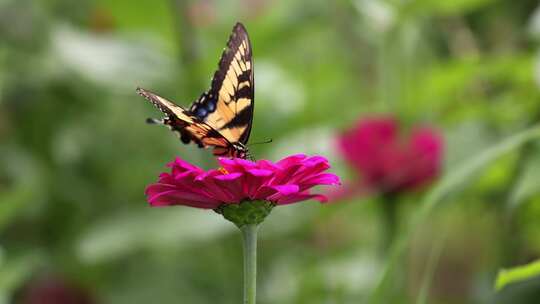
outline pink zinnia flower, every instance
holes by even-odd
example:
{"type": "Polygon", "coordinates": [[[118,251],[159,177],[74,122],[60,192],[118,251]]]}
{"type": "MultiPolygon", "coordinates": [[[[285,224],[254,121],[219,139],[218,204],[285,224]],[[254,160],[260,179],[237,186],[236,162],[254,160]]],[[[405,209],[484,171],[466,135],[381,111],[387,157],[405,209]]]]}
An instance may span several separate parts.
{"type": "Polygon", "coordinates": [[[224,205],[237,204],[246,201],[266,201],[276,205],[282,205],[294,203],[310,199],[325,201],[326,197],[322,195],[310,193],[310,189],[318,185],[332,185],[339,184],[339,176],[324,172],[330,168],[327,160],[323,157],[317,156],[309,157],[305,155],[294,155],[285,158],[275,163],[267,160],[253,161],[236,158],[218,158],[221,169],[204,170],[179,158],[167,165],[171,168],[171,173],[162,173],[157,183],[149,185],[145,192],[149,203],[154,206],[184,205],[199,208],[216,209],[224,205]]]}
{"type": "Polygon", "coordinates": [[[362,181],[355,188],[361,188],[370,192],[375,191],[392,194],[406,191],[415,190],[431,182],[440,172],[443,153],[443,138],[431,128],[414,126],[409,134],[402,134],[399,129],[398,123],[395,119],[388,117],[379,117],[360,121],[351,129],[338,138],[338,147],[343,156],[362,177],[362,181]]]}
{"type": "Polygon", "coordinates": [[[257,236],[258,227],[270,213],[274,206],[294,203],[309,199],[325,201],[326,197],[322,195],[310,193],[310,189],[318,185],[330,185],[339,184],[339,176],[324,172],[331,167],[326,159],[319,156],[309,157],[305,155],[294,155],[285,158],[275,163],[265,160],[253,161],[237,158],[218,158],[220,169],[204,170],[179,158],[168,164],[172,171],[160,174],[158,183],[149,185],[145,192],[150,205],[158,207],[163,206],[182,205],[206,209],[212,209],[237,226],[242,231],[244,254],[244,303],[255,303],[256,289],[256,276],[257,236]]]}

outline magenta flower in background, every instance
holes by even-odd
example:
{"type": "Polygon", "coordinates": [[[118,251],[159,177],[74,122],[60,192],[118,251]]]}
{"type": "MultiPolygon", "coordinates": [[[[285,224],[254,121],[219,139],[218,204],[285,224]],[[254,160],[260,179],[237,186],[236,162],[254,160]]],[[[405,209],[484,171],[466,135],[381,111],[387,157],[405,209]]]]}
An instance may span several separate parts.
{"type": "Polygon", "coordinates": [[[91,304],[95,302],[87,291],[81,287],[60,277],[48,275],[33,280],[29,282],[22,292],[20,300],[15,303],[28,304],[91,304]]]}
{"type": "Polygon", "coordinates": [[[266,201],[276,205],[282,205],[294,203],[310,199],[325,201],[326,197],[319,194],[311,194],[310,189],[318,185],[334,185],[339,184],[339,179],[336,175],[324,172],[330,168],[328,161],[323,157],[317,156],[309,157],[305,155],[295,155],[284,158],[276,163],[266,160],[262,160],[255,162],[243,159],[218,158],[221,168],[206,171],[179,158],[167,165],[171,168],[171,173],[162,173],[157,183],[149,185],[145,192],[149,203],[154,207],[176,205],[184,205],[197,208],[214,209],[226,204],[238,204],[245,201],[266,201]]]}
{"type": "Polygon", "coordinates": [[[359,121],[354,127],[347,131],[338,138],[338,148],[345,159],[362,177],[362,181],[355,186],[348,185],[346,192],[353,193],[355,188],[361,191],[376,192],[391,194],[415,190],[431,182],[440,173],[444,146],[442,137],[434,130],[428,127],[418,126],[413,126],[409,133],[403,132],[395,119],[390,117],[378,117],[359,121]]]}

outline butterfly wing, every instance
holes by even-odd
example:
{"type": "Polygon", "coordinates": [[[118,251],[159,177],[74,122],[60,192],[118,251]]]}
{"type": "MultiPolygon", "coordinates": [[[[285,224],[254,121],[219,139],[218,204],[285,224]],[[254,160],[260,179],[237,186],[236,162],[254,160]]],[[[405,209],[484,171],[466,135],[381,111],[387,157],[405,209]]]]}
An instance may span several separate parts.
{"type": "Polygon", "coordinates": [[[193,103],[189,110],[191,114],[207,124],[220,133],[231,143],[237,143],[246,144],[249,138],[252,125],[254,105],[254,79],[251,44],[246,29],[241,23],[237,23],[234,27],[220,61],[219,66],[213,77],[210,90],[202,94],[197,101],[193,103]]]}
{"type": "Polygon", "coordinates": [[[173,131],[177,132],[184,143],[188,143],[193,140],[200,147],[215,147],[219,151],[228,152],[232,144],[222,135],[212,127],[191,114],[191,113],[177,104],[147,90],[138,87],[137,93],[142,96],[156,106],[159,110],[163,112],[166,116],[162,123],[168,126],[173,131]]]}
{"type": "Polygon", "coordinates": [[[252,125],[254,102],[254,83],[253,74],[252,51],[248,35],[242,23],[236,23],[220,60],[218,69],[215,73],[209,90],[201,95],[191,106],[189,111],[162,97],[143,89],[137,89],[138,93],[150,101],[167,116],[162,122],[178,133],[184,143],[195,142],[201,147],[214,146],[214,155],[225,155],[237,157],[246,157],[247,150],[244,145],[248,141],[252,125]]]}

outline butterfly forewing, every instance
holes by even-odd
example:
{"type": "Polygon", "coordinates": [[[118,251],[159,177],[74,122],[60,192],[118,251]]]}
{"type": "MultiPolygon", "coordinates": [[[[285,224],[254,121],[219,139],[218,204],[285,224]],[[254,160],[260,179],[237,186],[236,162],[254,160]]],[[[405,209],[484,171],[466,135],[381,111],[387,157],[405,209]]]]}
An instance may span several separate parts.
{"type": "Polygon", "coordinates": [[[194,122],[194,118],[182,107],[162,97],[147,90],[141,88],[137,88],[137,93],[142,96],[149,101],[161,111],[168,116],[167,118],[177,117],[179,119],[186,122],[188,124],[194,122]]]}
{"type": "Polygon", "coordinates": [[[235,26],[220,60],[218,69],[215,73],[209,91],[205,93],[191,106],[190,111],[197,117],[204,121],[218,131],[231,142],[247,143],[251,129],[254,105],[254,87],[252,53],[251,46],[248,35],[243,25],[239,23],[235,26]]]}
{"type": "Polygon", "coordinates": [[[207,124],[201,121],[196,117],[192,116],[191,113],[175,103],[142,88],[138,88],[137,92],[151,102],[167,116],[163,121],[164,124],[170,127],[172,131],[178,132],[183,142],[188,143],[192,140],[201,147],[213,146],[226,148],[231,146],[230,142],[219,133],[207,124]]]}

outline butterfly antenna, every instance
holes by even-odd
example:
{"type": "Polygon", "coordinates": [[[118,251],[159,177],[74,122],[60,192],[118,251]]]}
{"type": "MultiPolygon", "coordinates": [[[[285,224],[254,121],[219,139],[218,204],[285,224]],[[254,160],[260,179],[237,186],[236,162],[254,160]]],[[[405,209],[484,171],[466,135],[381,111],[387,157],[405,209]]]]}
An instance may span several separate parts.
{"type": "Polygon", "coordinates": [[[250,143],[248,146],[252,146],[262,144],[267,144],[273,142],[273,140],[272,139],[268,139],[268,140],[261,142],[250,143]]]}

